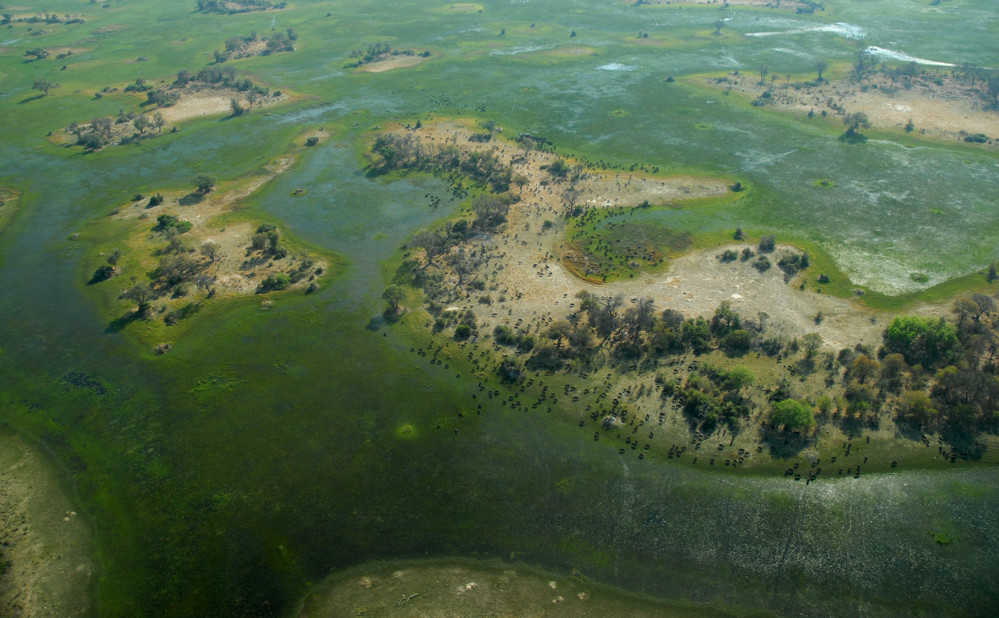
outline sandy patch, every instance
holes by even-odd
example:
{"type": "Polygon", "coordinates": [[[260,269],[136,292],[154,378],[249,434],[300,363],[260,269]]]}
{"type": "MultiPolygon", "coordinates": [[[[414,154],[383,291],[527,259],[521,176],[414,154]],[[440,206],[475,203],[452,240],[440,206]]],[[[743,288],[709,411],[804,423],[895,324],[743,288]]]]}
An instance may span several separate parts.
{"type": "MultiPolygon", "coordinates": [[[[249,107],[249,103],[242,94],[237,91],[223,91],[211,90],[182,96],[179,101],[172,106],[156,109],[169,124],[180,122],[192,118],[217,115],[229,115],[232,111],[231,102],[234,98],[245,108],[249,107]]],[[[272,107],[288,100],[288,95],[282,95],[277,97],[267,96],[258,101],[249,113],[259,109],[272,107]]]]}
{"type": "Polygon", "coordinates": [[[470,3],[462,3],[460,4],[450,4],[447,10],[457,12],[465,12],[480,11],[483,9],[482,5],[470,3]]]}
{"type": "Polygon", "coordinates": [[[72,617],[85,615],[88,605],[88,593],[94,574],[94,568],[90,556],[91,533],[89,527],[77,513],[60,483],[57,469],[37,449],[18,436],[0,432],[0,562],[6,566],[0,570],[0,614],[13,617],[72,617]]]}
{"type": "Polygon", "coordinates": [[[821,85],[796,89],[779,78],[772,86],[760,86],[756,75],[729,75],[726,82],[718,83],[716,78],[709,78],[708,82],[712,87],[728,88],[757,97],[769,88],[775,94],[767,106],[784,111],[805,114],[811,111],[818,115],[824,111],[835,118],[845,113],[862,112],[866,114],[874,127],[903,130],[911,119],[913,132],[938,139],[963,140],[963,134],[983,133],[994,139],[999,137],[999,112],[984,109],[984,104],[977,91],[952,78],[939,76],[942,86],[924,78],[914,78],[912,88],[905,88],[901,79],[893,83],[885,77],[875,76],[861,83],[847,82],[826,82],[821,85]]]}
{"type": "Polygon", "coordinates": [[[399,55],[397,56],[391,56],[383,60],[364,64],[356,70],[359,72],[376,73],[380,73],[402,68],[408,68],[417,66],[430,58],[417,55],[399,55]]]}

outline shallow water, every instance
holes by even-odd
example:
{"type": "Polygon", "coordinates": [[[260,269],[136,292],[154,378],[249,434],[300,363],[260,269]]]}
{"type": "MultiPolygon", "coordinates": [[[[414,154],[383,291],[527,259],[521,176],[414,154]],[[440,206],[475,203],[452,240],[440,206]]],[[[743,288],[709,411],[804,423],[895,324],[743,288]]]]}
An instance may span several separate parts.
{"type": "MultiPolygon", "coordinates": [[[[713,599],[728,606],[801,614],[983,614],[995,599],[997,477],[990,468],[931,474],[904,473],[801,484],[789,480],[735,477],[626,456],[542,412],[517,412],[481,395],[471,369],[460,359],[418,357],[401,329],[378,328],[386,265],[412,232],[454,211],[455,202],[431,211],[426,193],[446,197],[446,184],[429,178],[368,178],[353,145],[371,125],[449,115],[496,120],[510,134],[526,131],[546,136],[565,151],[626,168],[634,163],[731,177],[752,186],[753,198],[706,216],[694,210],[664,210],[644,215],[703,231],[747,226],[794,234],[824,244],[859,283],[886,290],[911,289],[910,271],[927,272],[933,282],[986,265],[999,254],[994,192],[999,177],[993,154],[878,141],[851,147],[801,119],[791,122],[666,79],[711,69],[811,73],[816,59],[849,60],[859,47],[875,43],[921,57],[975,61],[987,56],[992,16],[985,2],[942,7],[969,21],[961,37],[933,37],[936,22],[921,16],[897,17],[886,2],[843,3],[835,20],[865,26],[862,41],[824,31],[731,41],[710,36],[717,9],[637,9],[622,3],[489,4],[484,14],[434,14],[425,3],[405,2],[375,21],[365,3],[338,5],[329,23],[307,2],[279,15],[303,37],[300,51],[241,63],[274,88],[300,89],[316,98],[300,106],[228,121],[200,121],[139,147],[81,157],[38,145],[42,135],[79,114],[117,113],[118,101],[52,97],[50,114],[30,113],[12,97],[2,102],[13,121],[0,126],[0,176],[26,190],[25,206],[0,245],[0,367],[3,420],[46,440],[77,475],[85,505],[94,511],[105,570],[98,606],[107,615],[192,615],[286,608],[330,572],[373,560],[458,555],[519,560],[668,598],[713,599]],[[194,174],[208,170],[229,180],[273,160],[300,130],[329,124],[334,138],[304,153],[296,167],[247,200],[248,211],[275,219],[294,236],[345,257],[338,276],[315,295],[281,297],[266,313],[255,300],[203,318],[165,357],[155,357],[124,334],[105,332],[107,320],[80,285],[82,255],[91,248],[68,238],[136,193],[184,186],[194,174]],[[412,70],[356,75],[341,68],[350,51],[385,37],[398,45],[442,53],[412,70]],[[632,46],[639,31],[684,38],[684,45],[632,46]],[[543,51],[568,45],[593,47],[598,55],[555,58],[543,51]],[[62,378],[70,371],[85,373],[107,391],[77,387],[62,378]],[[813,186],[820,177],[834,180],[832,190],[813,186]],[[515,35],[535,21],[541,34],[515,35]]],[[[129,22],[128,41],[156,40],[167,27],[204,40],[266,27],[259,15],[216,17],[173,13],[169,4],[147,2],[161,20],[129,22]]],[[[762,11],[736,11],[725,32],[832,28],[824,17],[781,17],[762,11]]],[[[1,58],[7,92],[27,92],[31,76],[14,53],[1,58]]],[[[179,58],[151,56],[148,72],[203,61],[201,48],[179,58]]],[[[137,66],[114,60],[101,79],[133,81],[137,66]]],[[[128,15],[95,10],[86,32],[128,15]]],[[[147,53],[115,39],[117,58],[147,53]]]]}

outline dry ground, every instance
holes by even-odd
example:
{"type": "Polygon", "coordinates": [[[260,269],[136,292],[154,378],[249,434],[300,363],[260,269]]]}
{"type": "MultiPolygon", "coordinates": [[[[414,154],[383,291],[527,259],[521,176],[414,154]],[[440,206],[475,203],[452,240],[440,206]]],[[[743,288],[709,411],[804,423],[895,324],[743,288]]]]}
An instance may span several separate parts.
{"type": "Polygon", "coordinates": [[[727,75],[727,81],[722,83],[713,77],[706,80],[711,87],[728,88],[756,97],[769,88],[775,93],[774,102],[767,106],[784,111],[806,114],[810,111],[838,116],[844,113],[862,112],[866,114],[874,127],[890,129],[903,129],[911,119],[913,131],[936,139],[961,140],[965,134],[983,133],[994,140],[999,137],[999,112],[984,109],[984,103],[975,90],[953,78],[935,74],[942,82],[940,86],[929,79],[918,77],[912,79],[912,88],[905,88],[903,78],[894,82],[880,73],[859,83],[847,81],[824,82],[820,85],[796,89],[782,75],[772,84],[761,86],[757,75],[727,75]]]}
{"type": "Polygon", "coordinates": [[[94,567],[90,558],[91,533],[88,524],[79,517],[59,481],[56,469],[37,449],[18,436],[0,433],[0,564],[4,565],[0,570],[0,614],[10,618],[49,617],[67,618],[84,615],[87,608],[88,592],[94,576],[94,567]]]}
{"type": "MultiPolygon", "coordinates": [[[[489,282],[489,290],[471,295],[454,307],[474,310],[480,321],[480,332],[489,333],[498,323],[538,333],[554,320],[562,319],[575,310],[576,294],[584,290],[601,297],[621,295],[627,303],[639,297],[653,298],[658,309],[673,308],[690,317],[711,316],[720,302],[728,300],[744,319],[758,319],[759,312],[767,313],[767,330],[793,337],[817,331],[832,350],[861,342],[876,343],[884,326],[882,319],[872,319],[871,312],[850,301],[807,291],[785,283],[783,273],[775,267],[761,274],[747,262],[722,263],[716,258],[726,247],[691,253],[674,260],[665,273],[636,272],[635,278],[603,284],[582,280],[569,272],[562,264],[565,249],[562,216],[568,182],[554,183],[541,166],[551,163],[557,156],[541,151],[526,152],[519,145],[496,139],[484,144],[467,141],[473,130],[470,125],[456,122],[428,123],[413,135],[433,144],[448,143],[467,150],[493,150],[504,163],[517,156],[525,159],[513,169],[529,179],[521,191],[522,201],[512,206],[503,232],[469,243],[468,250],[478,249],[490,257],[474,276],[489,282]],[[544,230],[545,220],[556,222],[556,226],[544,230]],[[815,315],[821,312],[825,318],[817,325],[815,315]],[[485,304],[481,299],[487,295],[493,303],[485,304]]],[[[656,177],[630,172],[594,172],[575,185],[581,194],[579,204],[600,208],[634,207],[646,199],[655,204],[726,194],[729,184],[721,179],[684,176],[656,177]]],[[[778,247],[777,254],[793,248],[778,247]]],[[[730,247],[740,251],[745,243],[730,247]]]]}

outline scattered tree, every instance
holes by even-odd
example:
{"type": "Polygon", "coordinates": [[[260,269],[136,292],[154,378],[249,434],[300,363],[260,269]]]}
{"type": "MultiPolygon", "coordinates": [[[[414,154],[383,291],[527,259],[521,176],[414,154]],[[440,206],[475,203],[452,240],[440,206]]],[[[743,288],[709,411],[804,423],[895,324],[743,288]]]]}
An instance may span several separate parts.
{"type": "Polygon", "coordinates": [[[58,85],[44,78],[41,78],[34,80],[33,89],[42,92],[43,96],[47,96],[50,90],[58,87],[58,85]]]}
{"type": "Polygon", "coordinates": [[[202,173],[195,176],[192,181],[196,188],[196,193],[203,195],[212,191],[216,185],[216,181],[215,177],[209,174],[202,173]]]}
{"type": "Polygon", "coordinates": [[[828,69],[828,64],[825,60],[820,60],[815,63],[814,67],[817,72],[817,77],[816,82],[823,82],[823,74],[826,69],[828,69]]]}
{"type": "Polygon", "coordinates": [[[865,113],[861,112],[854,112],[843,116],[843,124],[847,127],[844,136],[847,139],[856,139],[864,137],[857,130],[861,128],[867,129],[871,126],[869,119],[865,113]]]}

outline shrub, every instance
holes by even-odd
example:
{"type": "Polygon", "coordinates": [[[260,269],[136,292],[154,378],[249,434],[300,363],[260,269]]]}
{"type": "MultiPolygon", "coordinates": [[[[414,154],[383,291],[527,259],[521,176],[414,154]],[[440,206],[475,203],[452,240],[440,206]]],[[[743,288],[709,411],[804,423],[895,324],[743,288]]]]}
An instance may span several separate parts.
{"type": "Polygon", "coordinates": [[[775,404],[771,416],[771,420],[775,425],[783,426],[785,430],[802,430],[812,428],[815,424],[814,416],[810,407],[800,402],[793,399],[786,399],[775,404]]]}
{"type": "Polygon", "coordinates": [[[753,267],[757,269],[761,273],[765,272],[771,268],[771,264],[769,260],[766,256],[761,255],[753,264],[753,267]]]}
{"type": "Polygon", "coordinates": [[[290,278],[287,274],[281,273],[276,273],[278,274],[270,275],[262,281],[258,289],[258,293],[265,293],[265,292],[282,290],[288,287],[291,282],[290,278]]]}
{"type": "Polygon", "coordinates": [[[91,284],[95,284],[109,279],[113,277],[115,273],[115,268],[110,265],[102,265],[96,269],[88,283],[91,284]]]}

